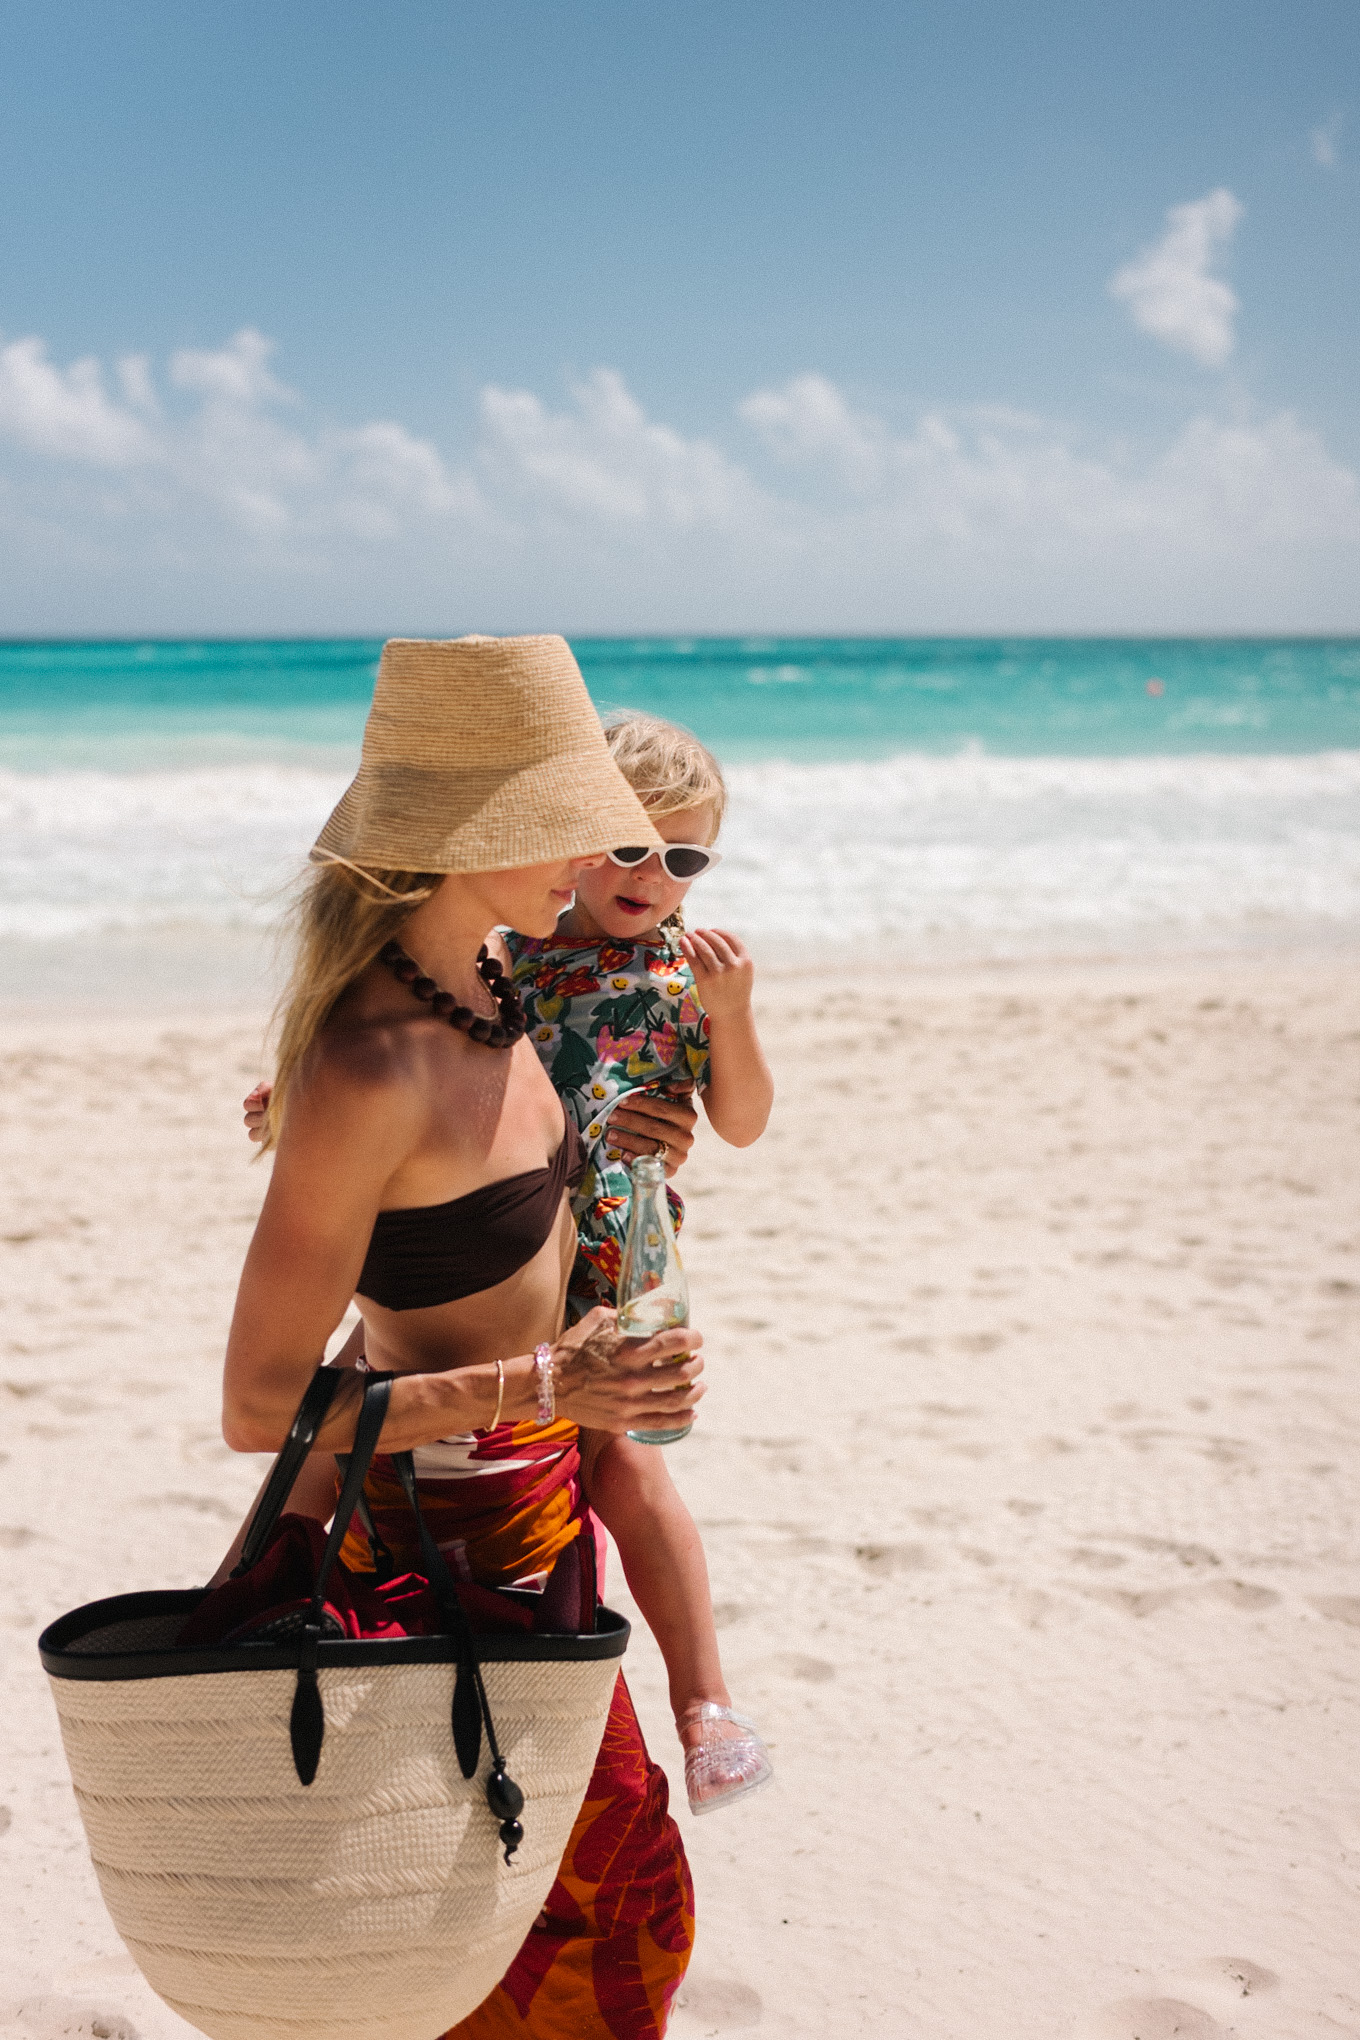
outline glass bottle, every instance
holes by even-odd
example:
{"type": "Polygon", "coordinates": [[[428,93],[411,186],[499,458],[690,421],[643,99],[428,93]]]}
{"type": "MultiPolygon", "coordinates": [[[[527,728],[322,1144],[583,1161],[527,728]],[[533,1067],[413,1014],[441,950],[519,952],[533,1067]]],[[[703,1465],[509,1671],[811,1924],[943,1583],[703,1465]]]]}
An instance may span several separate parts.
{"type": "MultiPolygon", "coordinates": [[[[618,1329],[630,1338],[647,1338],[663,1330],[687,1325],[689,1308],[687,1283],[676,1245],[666,1193],[664,1168],[658,1157],[643,1156],[634,1161],[631,1168],[633,1194],[617,1292],[618,1329]]],[[[692,1417],[656,1429],[632,1429],[626,1434],[636,1442],[663,1445],[685,1438],[692,1427],[692,1417]]]]}

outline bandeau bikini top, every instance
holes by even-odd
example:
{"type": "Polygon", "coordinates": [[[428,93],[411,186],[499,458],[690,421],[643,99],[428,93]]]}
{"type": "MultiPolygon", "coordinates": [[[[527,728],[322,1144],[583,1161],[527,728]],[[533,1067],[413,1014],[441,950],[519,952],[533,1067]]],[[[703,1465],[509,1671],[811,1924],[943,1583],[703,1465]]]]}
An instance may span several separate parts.
{"type": "Polygon", "coordinates": [[[394,1311],[432,1307],[485,1291],[507,1279],[538,1254],[553,1230],[566,1188],[575,1188],[584,1173],[586,1157],[576,1126],[567,1118],[564,1136],[548,1166],[511,1176],[439,1205],[390,1209],[378,1213],[356,1293],[394,1311]]]}

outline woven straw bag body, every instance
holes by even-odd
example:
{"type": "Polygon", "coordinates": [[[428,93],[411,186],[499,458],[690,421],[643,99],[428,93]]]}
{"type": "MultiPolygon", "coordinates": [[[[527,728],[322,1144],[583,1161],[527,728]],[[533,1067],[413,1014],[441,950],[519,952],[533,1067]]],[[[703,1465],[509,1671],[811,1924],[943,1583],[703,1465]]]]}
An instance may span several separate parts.
{"type": "Polygon", "coordinates": [[[488,1749],[469,1777],[466,1716],[455,1739],[468,1636],[322,1640],[310,1644],[323,1729],[310,1783],[299,1750],[299,1696],[307,1687],[306,1640],[176,1648],[174,1640],[206,1590],[130,1594],[75,1610],[47,1629],[40,1642],[93,1863],[113,1922],[152,1989],[190,2024],[218,2040],[430,2040],[474,2010],[505,1972],[549,1893],[598,1753],[629,1625],[603,1608],[594,1633],[485,1636],[474,1643],[488,1749]],[[524,1797],[523,1841],[505,1852],[487,1798],[512,1775],[524,1797]]]}

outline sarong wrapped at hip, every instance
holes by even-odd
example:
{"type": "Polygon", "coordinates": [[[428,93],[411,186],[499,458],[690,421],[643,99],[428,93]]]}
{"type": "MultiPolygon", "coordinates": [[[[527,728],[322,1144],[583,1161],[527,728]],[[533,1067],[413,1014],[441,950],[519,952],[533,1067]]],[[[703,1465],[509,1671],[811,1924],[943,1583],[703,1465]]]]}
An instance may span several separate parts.
{"type": "MultiPolygon", "coordinates": [[[[620,1674],[595,1770],[546,1904],[500,1985],[444,2040],[660,2040],[692,1950],[694,1931],[693,1889],[679,1829],[669,1815],[666,1776],[649,1758],[626,1685],[620,1674]]],[[[577,1427],[563,1421],[544,1428],[528,1422],[442,1442],[415,1454],[423,1512],[455,1575],[488,1587],[517,1587],[570,1607],[583,1588],[593,1596],[595,1525],[581,1493],[577,1427]]],[[[399,1565],[419,1563],[411,1513],[389,1460],[376,1458],[365,1491],[373,1526],[399,1565]]],[[[342,1554],[352,1571],[370,1570],[373,1562],[365,1536],[352,1529],[342,1554]]]]}

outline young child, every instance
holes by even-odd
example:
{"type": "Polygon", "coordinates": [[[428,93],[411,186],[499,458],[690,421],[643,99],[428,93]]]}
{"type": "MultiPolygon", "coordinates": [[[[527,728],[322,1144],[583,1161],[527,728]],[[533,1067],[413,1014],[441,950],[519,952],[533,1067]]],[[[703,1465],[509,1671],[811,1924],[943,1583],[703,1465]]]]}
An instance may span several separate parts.
{"type": "MultiPolygon", "coordinates": [[[[692,882],[720,860],[713,847],[726,807],[726,789],[718,762],[689,732],[653,717],[630,713],[606,728],[611,752],[668,846],[662,853],[623,845],[578,880],[575,902],[549,939],[507,938],[531,1040],[581,1134],[589,1161],[572,1209],[578,1226],[578,1251],[568,1290],[569,1316],[614,1303],[631,1201],[630,1169],[608,1131],[612,1112],[640,1092],[696,1088],[711,1125],[731,1145],[749,1146],[766,1128],[774,1089],[752,1017],[753,962],[737,937],[710,928],[685,933],[682,908],[692,882]]],[[[698,1532],[659,1462],[659,1448],[634,1444],[602,1454],[602,1439],[583,1454],[583,1476],[592,1507],[615,1537],[627,1580],[666,1660],[691,1809],[705,1812],[752,1789],[772,1775],[768,1755],[751,1722],[732,1712],[722,1674],[698,1532]]],[[[673,1190],[667,1192],[678,1229],[683,1204],[673,1190]]]]}
{"type": "MultiPolygon", "coordinates": [[[[568,1315],[574,1321],[598,1304],[614,1305],[632,1190],[628,1164],[608,1135],[613,1110],[641,1092],[697,1091],[711,1124],[732,1145],[749,1145],[765,1130],[774,1089],[751,1014],[753,964],[738,938],[711,928],[684,933],[682,906],[693,880],[720,861],[714,848],[727,795],[719,764],[689,732],[649,716],[630,713],[606,730],[614,759],[647,808],[666,850],[619,845],[601,867],[582,873],[574,903],[549,939],[506,937],[532,1040],[587,1149],[587,1169],[573,1204],[579,1247],[569,1284],[568,1315]]],[[[733,1711],[722,1672],[700,1535],[671,1481],[664,1450],[602,1433],[582,1438],[582,1482],[592,1509],[615,1538],[630,1588],[663,1653],[692,1811],[710,1811],[761,1785],[773,1774],[767,1750],[749,1720],[733,1711]]],[[[257,1127],[268,1092],[262,1085],[245,1101],[247,1126],[257,1127]]],[[[681,1200],[668,1192],[677,1227],[684,1217],[681,1200]]]]}

